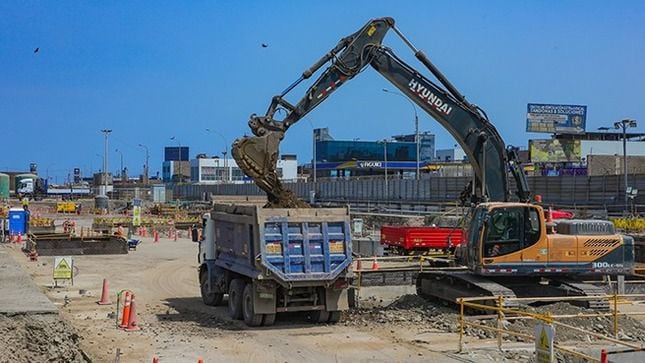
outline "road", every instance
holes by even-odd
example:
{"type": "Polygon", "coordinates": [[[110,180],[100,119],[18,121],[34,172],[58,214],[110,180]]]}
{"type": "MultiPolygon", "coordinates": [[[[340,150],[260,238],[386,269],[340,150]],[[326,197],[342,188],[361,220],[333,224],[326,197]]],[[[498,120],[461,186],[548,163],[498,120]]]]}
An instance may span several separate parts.
{"type": "Polygon", "coordinates": [[[384,326],[358,327],[339,325],[321,325],[310,323],[307,314],[280,314],[274,327],[249,328],[239,321],[233,321],[227,316],[226,307],[210,307],[202,304],[197,279],[197,244],[182,238],[175,242],[165,238],[156,244],[146,237],[137,249],[126,255],[96,256],[74,256],[74,262],[77,272],[73,286],[69,285],[53,289],[51,278],[53,257],[41,257],[38,262],[30,262],[16,249],[10,250],[14,258],[24,266],[47,295],[61,310],[61,316],[77,329],[83,338],[81,348],[97,362],[113,362],[117,348],[121,351],[121,362],[149,362],[155,355],[162,362],[195,362],[199,359],[211,362],[425,362],[429,361],[456,362],[465,360],[452,354],[457,346],[455,334],[441,334],[428,338],[427,330],[384,326]],[[116,311],[116,292],[123,290],[134,291],[140,332],[126,332],[115,328],[115,320],[107,316],[116,311]],[[100,306],[96,304],[100,296],[103,277],[109,280],[112,305],[100,306]],[[63,307],[67,295],[69,304],[63,307]]]}

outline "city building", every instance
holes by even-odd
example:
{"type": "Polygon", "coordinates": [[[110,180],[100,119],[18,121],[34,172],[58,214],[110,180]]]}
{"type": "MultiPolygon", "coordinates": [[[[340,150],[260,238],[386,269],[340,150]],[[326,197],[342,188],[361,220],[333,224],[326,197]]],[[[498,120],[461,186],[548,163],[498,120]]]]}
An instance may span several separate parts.
{"type": "MultiPolygon", "coordinates": [[[[245,175],[236,163],[235,159],[225,159],[218,157],[208,157],[201,153],[198,157],[190,161],[190,179],[192,183],[200,184],[239,183],[250,182],[252,179],[245,175]]],[[[286,154],[281,156],[277,163],[277,173],[279,178],[284,181],[295,181],[297,178],[297,160],[295,155],[286,154]]]]}
{"type": "Polygon", "coordinates": [[[442,162],[455,162],[468,161],[467,157],[463,149],[456,144],[455,147],[450,149],[437,149],[436,154],[435,161],[442,162]]]}
{"type": "MultiPolygon", "coordinates": [[[[330,134],[328,128],[314,129],[316,174],[319,177],[342,177],[384,175],[386,169],[389,174],[398,175],[402,177],[414,177],[417,167],[417,146],[414,140],[416,135],[398,135],[389,140],[370,141],[357,139],[351,140],[336,140],[330,134]]],[[[419,151],[419,167],[424,168],[434,158],[435,136],[427,132],[420,134],[419,151]]],[[[312,166],[310,163],[306,168],[308,172],[312,172],[312,166]]]]}
{"type": "Polygon", "coordinates": [[[189,157],[189,147],[185,146],[172,146],[164,148],[164,160],[162,166],[162,178],[164,182],[179,181],[185,181],[190,180],[191,176],[189,157]]]}

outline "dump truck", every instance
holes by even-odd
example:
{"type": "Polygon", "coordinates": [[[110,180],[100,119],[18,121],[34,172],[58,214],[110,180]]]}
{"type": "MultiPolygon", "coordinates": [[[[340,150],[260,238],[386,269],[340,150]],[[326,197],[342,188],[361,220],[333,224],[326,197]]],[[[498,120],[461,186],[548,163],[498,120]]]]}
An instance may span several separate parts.
{"type": "Polygon", "coordinates": [[[203,302],[207,305],[221,305],[224,300],[224,295],[228,295],[228,312],[232,319],[243,319],[248,326],[273,325],[277,313],[308,311],[312,321],[322,323],[335,323],[339,321],[342,311],[348,308],[347,291],[352,261],[350,220],[348,208],[263,208],[258,205],[237,205],[215,204],[210,212],[203,215],[204,232],[199,245],[199,278],[203,302]]]}

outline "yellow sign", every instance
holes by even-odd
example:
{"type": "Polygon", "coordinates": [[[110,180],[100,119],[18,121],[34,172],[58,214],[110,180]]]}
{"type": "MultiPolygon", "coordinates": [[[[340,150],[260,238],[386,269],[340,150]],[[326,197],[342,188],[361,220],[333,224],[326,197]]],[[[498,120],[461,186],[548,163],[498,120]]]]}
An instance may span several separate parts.
{"type": "Polygon", "coordinates": [[[368,30],[367,34],[371,37],[376,31],[376,27],[373,25],[372,24],[368,30]]]}
{"type": "Polygon", "coordinates": [[[73,259],[70,255],[66,257],[55,257],[54,267],[53,272],[53,280],[66,279],[73,279],[73,259]]]}
{"type": "Polygon", "coordinates": [[[141,207],[139,206],[134,206],[133,209],[132,225],[136,227],[141,225],[141,207]]]}
{"type": "Polygon", "coordinates": [[[331,241],[329,244],[330,253],[340,254],[344,253],[344,242],[340,241],[331,241]]]}
{"type": "Polygon", "coordinates": [[[555,331],[554,326],[549,324],[537,323],[535,329],[535,338],[536,360],[539,363],[552,363],[554,360],[554,347],[553,342],[555,331]]]}

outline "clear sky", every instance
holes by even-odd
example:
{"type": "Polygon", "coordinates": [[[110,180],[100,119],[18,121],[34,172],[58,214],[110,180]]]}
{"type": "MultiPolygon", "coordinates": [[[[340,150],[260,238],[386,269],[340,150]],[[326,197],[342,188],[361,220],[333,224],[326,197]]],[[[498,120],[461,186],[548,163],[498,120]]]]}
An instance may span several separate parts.
{"type": "MultiPolygon", "coordinates": [[[[149,146],[152,173],[161,169],[164,146],[181,144],[190,147],[191,159],[196,153],[219,154],[236,138],[248,132],[247,120],[251,113],[264,113],[273,95],[278,94],[341,39],[359,29],[370,18],[393,16],[400,30],[433,61],[467,98],[484,109],[507,143],[527,148],[527,139],[549,136],[525,133],[526,106],[528,102],[588,105],[587,130],[595,130],[627,116],[640,122],[637,131],[645,131],[645,1],[271,1],[0,1],[0,123],[3,137],[0,146],[0,170],[27,170],[30,162],[38,163],[40,173],[65,177],[73,167],[81,167],[85,175],[102,167],[103,143],[101,129],[110,127],[110,171],[118,170],[121,150],[131,175],[141,173],[145,154],[139,143],[149,146]],[[223,134],[206,133],[206,127],[223,134]]],[[[414,131],[413,115],[408,101],[381,91],[392,86],[369,67],[289,130],[280,150],[284,153],[297,153],[301,164],[311,159],[311,127],[329,127],[332,135],[339,139],[373,140],[414,131]]],[[[437,133],[437,148],[449,148],[455,143],[430,116],[421,113],[421,130],[437,133]]],[[[423,74],[429,74],[392,32],[383,41],[423,74]]],[[[300,86],[286,98],[295,103],[303,95],[305,88],[300,86]]]]}

